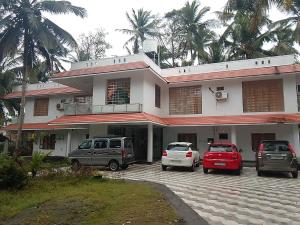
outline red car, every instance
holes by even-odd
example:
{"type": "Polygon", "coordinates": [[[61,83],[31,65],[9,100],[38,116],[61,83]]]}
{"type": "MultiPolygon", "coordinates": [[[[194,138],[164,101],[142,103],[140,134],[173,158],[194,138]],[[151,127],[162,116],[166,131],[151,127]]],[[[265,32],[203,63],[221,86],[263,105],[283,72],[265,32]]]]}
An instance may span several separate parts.
{"type": "Polygon", "coordinates": [[[239,176],[242,168],[242,157],[239,150],[237,149],[236,145],[229,143],[214,143],[209,145],[208,150],[204,153],[203,160],[203,172],[208,174],[208,170],[211,169],[234,170],[239,176]]]}

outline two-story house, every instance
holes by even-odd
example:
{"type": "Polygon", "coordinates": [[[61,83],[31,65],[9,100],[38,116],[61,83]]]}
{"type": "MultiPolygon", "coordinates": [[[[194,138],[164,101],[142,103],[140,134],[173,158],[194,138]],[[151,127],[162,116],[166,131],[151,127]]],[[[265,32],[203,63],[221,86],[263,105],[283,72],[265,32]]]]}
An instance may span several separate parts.
{"type": "MultiPolygon", "coordinates": [[[[300,115],[298,111],[298,88],[300,84],[300,65],[295,64],[294,56],[290,55],[219,63],[167,69],[162,69],[144,53],[134,55],[102,59],[100,60],[74,63],[69,71],[56,74],[49,83],[29,85],[26,96],[25,119],[24,129],[26,134],[30,138],[33,151],[48,150],[53,150],[52,154],[65,156],[77,146],[79,142],[88,137],[115,135],[129,136],[133,138],[135,155],[138,160],[150,162],[161,157],[162,150],[169,142],[178,141],[190,141],[203,153],[209,141],[229,141],[237,144],[239,148],[243,149],[243,156],[245,160],[254,160],[255,152],[259,143],[263,139],[278,139],[289,140],[300,155],[299,132],[300,115]]],[[[21,94],[19,86],[13,93],[9,94],[4,98],[20,98],[21,94]]],[[[5,128],[12,133],[16,132],[17,126],[13,123],[5,128]]]]}

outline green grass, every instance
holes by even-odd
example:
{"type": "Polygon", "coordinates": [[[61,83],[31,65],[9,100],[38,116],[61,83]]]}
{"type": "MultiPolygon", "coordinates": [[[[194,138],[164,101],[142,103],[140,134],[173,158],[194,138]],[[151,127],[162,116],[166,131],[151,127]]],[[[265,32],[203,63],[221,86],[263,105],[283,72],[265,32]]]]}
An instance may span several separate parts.
{"type": "Polygon", "coordinates": [[[171,207],[165,200],[161,193],[146,184],[129,183],[124,181],[113,181],[105,180],[103,181],[90,178],[62,177],[56,177],[52,178],[39,178],[35,180],[27,187],[23,190],[19,191],[0,191],[0,224],[29,224],[34,225],[41,224],[45,225],[56,224],[83,224],[112,225],[116,224],[120,225],[124,224],[139,225],[145,224],[149,225],[172,224],[184,224],[171,207]]]}

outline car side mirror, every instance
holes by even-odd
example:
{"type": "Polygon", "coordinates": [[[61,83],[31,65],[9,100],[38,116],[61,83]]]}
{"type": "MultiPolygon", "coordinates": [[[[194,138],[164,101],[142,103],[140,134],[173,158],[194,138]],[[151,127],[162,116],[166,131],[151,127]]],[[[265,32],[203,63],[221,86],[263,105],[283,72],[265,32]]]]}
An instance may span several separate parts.
{"type": "Polygon", "coordinates": [[[239,149],[239,152],[242,153],[244,151],[241,149],[239,149]]]}

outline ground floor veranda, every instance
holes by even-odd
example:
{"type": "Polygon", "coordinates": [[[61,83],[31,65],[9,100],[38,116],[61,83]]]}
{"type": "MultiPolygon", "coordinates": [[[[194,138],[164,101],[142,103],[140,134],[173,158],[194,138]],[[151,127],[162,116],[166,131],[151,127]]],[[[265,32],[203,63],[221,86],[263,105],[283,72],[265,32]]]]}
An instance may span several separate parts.
{"type": "MultiPolygon", "coordinates": [[[[56,156],[66,156],[77,147],[80,142],[87,138],[110,136],[127,136],[133,138],[134,150],[137,160],[144,162],[152,162],[161,158],[162,151],[170,142],[179,141],[185,141],[192,142],[202,154],[206,149],[209,142],[230,142],[235,143],[242,152],[243,159],[247,161],[251,161],[255,160],[255,151],[259,142],[264,139],[268,139],[287,140],[294,145],[298,155],[300,155],[299,132],[299,128],[298,124],[285,124],[281,123],[275,124],[232,125],[204,126],[164,126],[150,122],[148,123],[126,123],[92,124],[74,125],[67,127],[61,127],[57,126],[54,128],[49,125],[42,129],[34,128],[24,129],[23,133],[26,137],[27,145],[33,151],[42,151],[46,152],[51,151],[51,155],[56,156]]],[[[12,129],[8,130],[11,135],[15,134],[16,130],[12,129]]]]}

